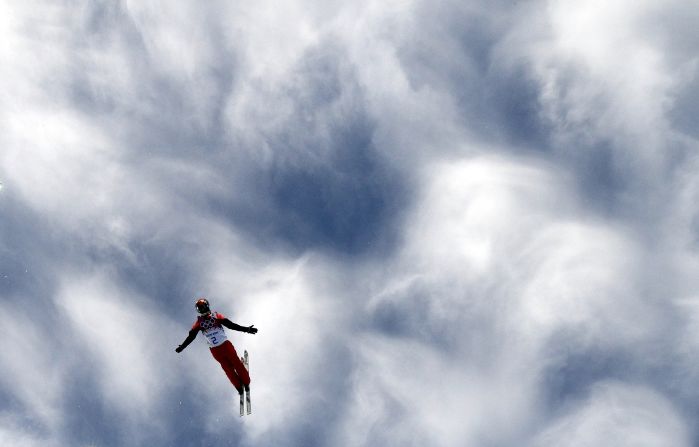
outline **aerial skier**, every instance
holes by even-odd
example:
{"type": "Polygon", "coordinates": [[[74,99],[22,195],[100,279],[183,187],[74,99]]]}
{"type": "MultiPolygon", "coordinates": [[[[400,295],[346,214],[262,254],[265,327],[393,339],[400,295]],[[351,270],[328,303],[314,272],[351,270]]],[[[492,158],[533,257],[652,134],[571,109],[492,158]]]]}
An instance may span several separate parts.
{"type": "Polygon", "coordinates": [[[185,349],[196,337],[200,331],[204,334],[213,356],[220,364],[229,379],[240,395],[240,415],[243,416],[243,406],[244,396],[247,403],[247,414],[251,413],[250,392],[250,378],[247,367],[247,350],[243,360],[239,357],[232,343],[228,340],[223,328],[224,326],[229,329],[256,335],[258,329],[253,325],[246,327],[232,322],[219,312],[211,312],[209,302],[205,298],[201,298],[196,301],[195,306],[198,316],[187,337],[175,350],[178,354],[185,349]]]}

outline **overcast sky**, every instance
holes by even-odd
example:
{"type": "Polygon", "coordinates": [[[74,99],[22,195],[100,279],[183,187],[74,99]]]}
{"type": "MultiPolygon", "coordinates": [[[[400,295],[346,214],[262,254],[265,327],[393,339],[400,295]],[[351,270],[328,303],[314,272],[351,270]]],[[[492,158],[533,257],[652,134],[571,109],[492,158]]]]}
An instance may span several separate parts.
{"type": "Polygon", "coordinates": [[[470,0],[448,1],[395,0],[183,1],[7,1],[0,6],[0,445],[16,447],[261,446],[579,447],[592,445],[650,447],[699,445],[699,40],[699,3],[683,0],[470,0]],[[253,415],[239,419],[237,394],[200,338],[181,354],[174,353],[195,319],[193,302],[202,295],[234,322],[259,327],[257,336],[228,331],[237,350],[250,352],[253,415]]]}

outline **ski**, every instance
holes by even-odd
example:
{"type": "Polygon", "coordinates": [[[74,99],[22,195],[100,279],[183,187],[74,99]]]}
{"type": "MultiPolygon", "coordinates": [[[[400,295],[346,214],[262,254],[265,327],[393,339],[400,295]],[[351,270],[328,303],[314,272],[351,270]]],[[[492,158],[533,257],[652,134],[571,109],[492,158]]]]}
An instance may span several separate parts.
{"type": "MultiPolygon", "coordinates": [[[[251,404],[250,391],[249,386],[244,388],[243,393],[240,394],[240,414],[241,418],[244,414],[251,415],[251,404]],[[247,406],[247,411],[245,410],[247,406]]],[[[249,358],[247,350],[244,350],[244,356],[239,357],[241,362],[249,373],[249,358]]]]}
{"type": "MultiPolygon", "coordinates": [[[[245,390],[247,410],[247,415],[251,415],[251,403],[250,390],[249,385],[246,390],[245,390]]],[[[249,374],[250,369],[249,366],[249,359],[247,350],[244,351],[244,355],[243,362],[245,367],[249,374]]]]}
{"type": "Polygon", "coordinates": [[[251,406],[250,389],[248,388],[245,392],[246,397],[247,411],[247,415],[250,415],[251,413],[251,406]]]}

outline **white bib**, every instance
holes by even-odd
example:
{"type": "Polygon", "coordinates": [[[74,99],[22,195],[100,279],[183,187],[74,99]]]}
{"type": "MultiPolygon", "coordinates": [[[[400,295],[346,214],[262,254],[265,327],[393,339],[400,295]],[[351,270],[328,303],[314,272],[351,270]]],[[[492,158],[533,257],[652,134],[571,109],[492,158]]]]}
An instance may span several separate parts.
{"type": "Polygon", "coordinates": [[[223,328],[216,320],[214,316],[217,313],[213,313],[209,318],[202,318],[200,321],[200,327],[202,331],[206,338],[207,344],[211,347],[215,347],[220,345],[226,341],[227,337],[223,328]]]}
{"type": "Polygon", "coordinates": [[[202,331],[206,337],[207,342],[210,347],[215,347],[220,345],[226,341],[227,337],[222,327],[216,326],[202,331]]]}

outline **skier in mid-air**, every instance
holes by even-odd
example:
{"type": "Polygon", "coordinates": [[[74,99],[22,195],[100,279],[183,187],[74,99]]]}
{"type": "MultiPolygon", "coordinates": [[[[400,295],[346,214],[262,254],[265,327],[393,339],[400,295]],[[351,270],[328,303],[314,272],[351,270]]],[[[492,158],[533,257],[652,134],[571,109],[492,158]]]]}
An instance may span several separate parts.
{"type": "Polygon", "coordinates": [[[244,327],[232,322],[220,313],[211,311],[208,300],[201,298],[196,301],[195,306],[198,316],[187,337],[182,344],[177,347],[175,351],[179,353],[187,347],[196,337],[200,330],[204,334],[213,356],[220,364],[230,381],[241,396],[241,404],[244,391],[249,394],[250,376],[245,366],[239,357],[232,343],[228,340],[223,328],[224,327],[234,330],[251,334],[256,334],[259,330],[253,326],[244,327]]]}

